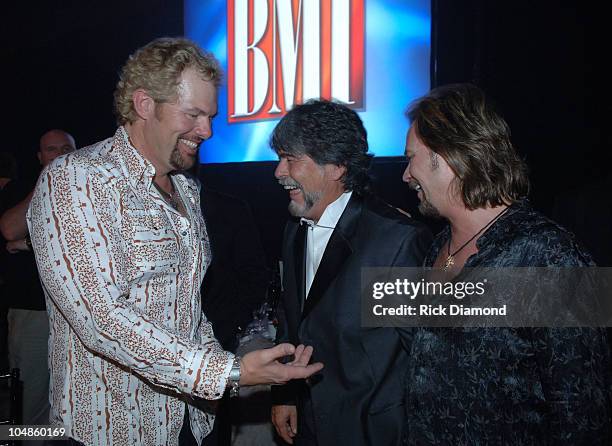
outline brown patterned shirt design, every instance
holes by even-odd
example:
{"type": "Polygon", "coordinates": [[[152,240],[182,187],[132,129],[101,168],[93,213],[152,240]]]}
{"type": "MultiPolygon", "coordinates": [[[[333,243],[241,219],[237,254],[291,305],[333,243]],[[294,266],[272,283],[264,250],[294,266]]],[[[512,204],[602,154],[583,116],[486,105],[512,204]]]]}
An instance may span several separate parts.
{"type": "MultiPolygon", "coordinates": [[[[221,348],[201,311],[200,284],[210,260],[210,245],[200,209],[198,188],[194,181],[180,174],[172,175],[172,181],[182,200],[184,216],[166,203],[153,186],[154,168],[130,143],[125,129],[120,126],[114,137],[55,160],[41,173],[28,214],[28,224],[47,303],[50,320],[51,424],[66,426],[68,436],[86,444],[103,445],[177,445],[186,403],[192,397],[219,399],[224,391],[234,356],[221,348]]],[[[214,416],[189,405],[192,432],[198,441],[210,431],[214,416]]]]}

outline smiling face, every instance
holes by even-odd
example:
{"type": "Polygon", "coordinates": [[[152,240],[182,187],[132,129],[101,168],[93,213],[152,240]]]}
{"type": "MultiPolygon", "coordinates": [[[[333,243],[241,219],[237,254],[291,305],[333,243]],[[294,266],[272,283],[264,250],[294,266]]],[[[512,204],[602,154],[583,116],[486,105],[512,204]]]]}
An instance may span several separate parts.
{"type": "Polygon", "coordinates": [[[405,153],[409,163],[403,175],[403,181],[409,184],[410,188],[416,191],[420,201],[419,210],[423,215],[435,217],[445,215],[445,211],[451,203],[451,184],[456,177],[444,159],[424,145],[416,133],[413,125],[407,135],[405,153]]]}
{"type": "Polygon", "coordinates": [[[298,217],[303,217],[317,222],[329,204],[336,200],[345,190],[341,179],[345,171],[345,167],[329,164],[319,165],[308,155],[289,154],[281,151],[279,155],[279,162],[275,171],[275,176],[280,184],[289,192],[290,203],[288,208],[291,215],[298,217]]]}
{"type": "Polygon", "coordinates": [[[212,136],[212,118],[217,114],[217,91],[213,82],[203,80],[194,69],[187,69],[181,75],[178,87],[178,93],[176,101],[167,103],[156,103],[153,116],[145,123],[144,137],[148,146],[147,156],[156,168],[156,173],[162,175],[171,171],[186,170],[193,166],[198,159],[198,152],[201,142],[212,136]]]}

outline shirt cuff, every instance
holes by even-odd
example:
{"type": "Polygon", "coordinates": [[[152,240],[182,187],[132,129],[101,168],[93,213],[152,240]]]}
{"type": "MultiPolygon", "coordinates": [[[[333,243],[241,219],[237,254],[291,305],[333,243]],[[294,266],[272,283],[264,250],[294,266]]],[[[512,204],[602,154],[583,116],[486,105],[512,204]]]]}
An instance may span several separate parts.
{"type": "Polygon", "coordinates": [[[199,347],[193,356],[191,363],[187,369],[186,393],[209,400],[213,400],[220,399],[223,395],[227,386],[228,381],[235,355],[222,349],[219,344],[215,342],[214,345],[204,345],[199,347]]]}

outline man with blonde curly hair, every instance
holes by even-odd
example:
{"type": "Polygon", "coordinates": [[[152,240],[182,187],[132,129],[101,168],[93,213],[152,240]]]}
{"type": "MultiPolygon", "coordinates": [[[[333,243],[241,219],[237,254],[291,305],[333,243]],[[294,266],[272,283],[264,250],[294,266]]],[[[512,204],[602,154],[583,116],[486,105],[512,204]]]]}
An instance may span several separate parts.
{"type": "Polygon", "coordinates": [[[217,112],[217,88],[222,75],[215,58],[184,38],[162,38],[152,42],[135,52],[124,65],[114,98],[119,126],[115,136],[53,162],[41,175],[29,211],[29,227],[50,317],[51,424],[64,426],[72,441],[94,445],[167,445],[200,443],[212,426],[213,415],[195,407],[193,399],[219,400],[227,387],[236,392],[240,385],[283,383],[296,378],[304,378],[321,369],[321,364],[308,365],[312,349],[288,344],[249,353],[242,358],[223,350],[213,335],[212,328],[201,312],[200,285],[211,257],[209,240],[200,209],[198,185],[180,172],[196,163],[200,144],[212,136],[211,121],[217,112]],[[281,365],[276,359],[295,354],[291,364],[281,365]]]}

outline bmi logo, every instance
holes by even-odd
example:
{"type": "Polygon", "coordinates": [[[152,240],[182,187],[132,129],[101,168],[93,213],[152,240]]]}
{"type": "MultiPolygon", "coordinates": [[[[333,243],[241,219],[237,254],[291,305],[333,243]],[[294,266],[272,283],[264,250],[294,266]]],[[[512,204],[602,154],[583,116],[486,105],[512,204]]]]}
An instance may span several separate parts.
{"type": "Polygon", "coordinates": [[[364,62],[364,0],[227,0],[228,34],[228,122],[238,122],[280,117],[295,104],[304,102],[312,98],[336,99],[354,108],[361,108],[363,104],[364,62]]]}

